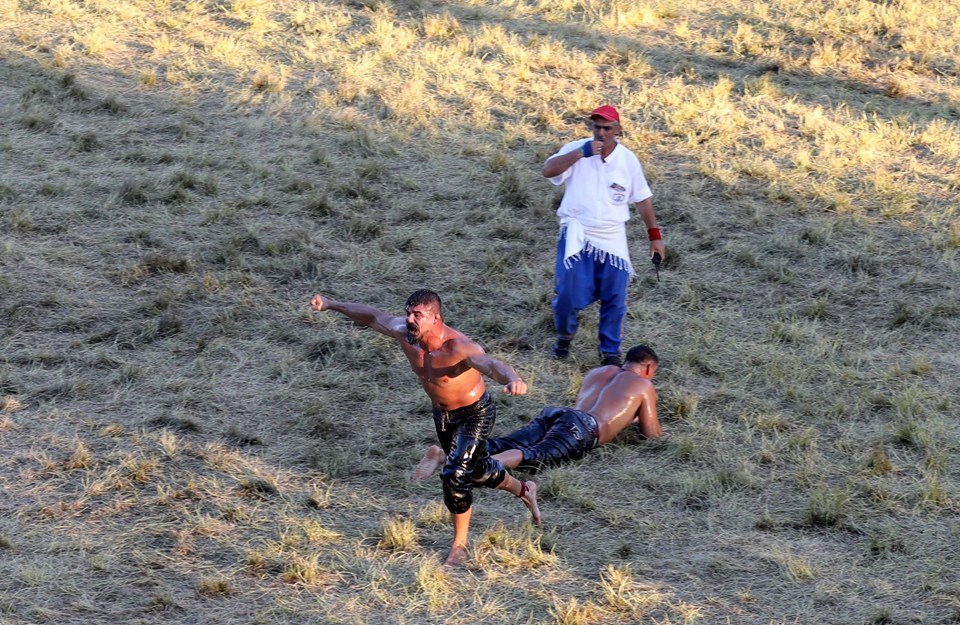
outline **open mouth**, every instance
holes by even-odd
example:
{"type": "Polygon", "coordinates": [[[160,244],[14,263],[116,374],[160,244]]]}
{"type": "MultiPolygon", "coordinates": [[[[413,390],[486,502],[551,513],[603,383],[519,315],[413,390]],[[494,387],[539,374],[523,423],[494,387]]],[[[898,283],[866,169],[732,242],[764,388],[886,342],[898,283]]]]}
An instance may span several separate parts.
{"type": "Polygon", "coordinates": [[[407,333],[407,340],[409,344],[414,344],[419,333],[419,329],[418,326],[409,323],[406,325],[407,333]]]}

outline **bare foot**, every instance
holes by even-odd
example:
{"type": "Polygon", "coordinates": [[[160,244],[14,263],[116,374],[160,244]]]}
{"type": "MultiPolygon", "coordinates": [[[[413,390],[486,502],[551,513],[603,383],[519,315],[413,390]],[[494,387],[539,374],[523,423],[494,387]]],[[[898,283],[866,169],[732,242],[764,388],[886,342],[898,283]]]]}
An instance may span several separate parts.
{"type": "Polygon", "coordinates": [[[434,445],[429,447],[423,457],[414,469],[412,477],[414,481],[421,481],[429,478],[444,461],[445,455],[442,449],[438,446],[434,445]]]}
{"type": "Polygon", "coordinates": [[[523,481],[522,483],[525,487],[522,491],[522,495],[519,497],[523,502],[531,513],[533,524],[538,526],[542,524],[541,514],[538,506],[537,497],[538,485],[532,481],[523,481]]]}
{"type": "Polygon", "coordinates": [[[462,545],[453,545],[449,554],[444,564],[447,566],[461,566],[463,562],[468,556],[467,548],[462,545]]]}

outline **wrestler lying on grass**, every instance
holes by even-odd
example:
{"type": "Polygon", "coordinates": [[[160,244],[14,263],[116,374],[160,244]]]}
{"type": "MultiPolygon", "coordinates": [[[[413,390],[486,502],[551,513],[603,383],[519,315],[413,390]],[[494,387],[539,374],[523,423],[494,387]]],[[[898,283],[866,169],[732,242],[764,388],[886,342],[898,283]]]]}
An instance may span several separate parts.
{"type": "MultiPolygon", "coordinates": [[[[652,349],[642,344],[628,350],[623,366],[609,365],[593,369],[585,376],[575,407],[548,407],[532,422],[508,435],[487,440],[487,449],[506,469],[527,468],[535,470],[582,458],[591,450],[612,440],[632,423],[637,423],[641,434],[646,438],[658,438],[662,432],[656,409],[656,392],[651,380],[656,372],[659,359],[652,349]]],[[[443,460],[443,450],[431,445],[414,471],[414,479],[426,479],[443,460]]]]}

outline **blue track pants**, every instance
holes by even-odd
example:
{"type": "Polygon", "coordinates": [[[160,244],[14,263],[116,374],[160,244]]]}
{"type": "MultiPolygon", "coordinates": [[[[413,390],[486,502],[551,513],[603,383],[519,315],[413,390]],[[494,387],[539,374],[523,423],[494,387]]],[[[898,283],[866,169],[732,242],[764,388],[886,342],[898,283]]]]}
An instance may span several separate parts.
{"type": "Polygon", "coordinates": [[[561,338],[572,338],[578,330],[578,312],[596,301],[600,300],[600,315],[598,333],[598,348],[601,353],[619,353],[622,340],[622,329],[627,309],[627,287],[630,277],[627,271],[617,268],[609,262],[601,262],[585,251],[580,254],[580,258],[573,261],[570,269],[564,266],[565,233],[558,241],[555,271],[555,296],[551,302],[557,336],[561,338]]]}

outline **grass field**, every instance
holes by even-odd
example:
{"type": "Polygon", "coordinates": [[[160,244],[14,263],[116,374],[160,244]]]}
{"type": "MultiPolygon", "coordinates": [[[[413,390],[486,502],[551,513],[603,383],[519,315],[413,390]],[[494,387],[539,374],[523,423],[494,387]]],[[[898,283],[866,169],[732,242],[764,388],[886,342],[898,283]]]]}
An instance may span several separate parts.
{"type": "Polygon", "coordinates": [[[0,623],[616,624],[960,624],[960,273],[960,4],[946,0],[705,0],[693,4],[665,0],[153,0],[0,0],[0,623]],[[668,249],[659,284],[646,262],[643,223],[628,224],[636,267],[625,340],[651,344],[662,357],[657,382],[665,439],[648,442],[631,433],[579,463],[538,474],[545,528],[531,528],[522,504],[500,491],[478,493],[469,566],[453,571],[440,565],[452,534],[437,480],[413,484],[409,472],[434,436],[426,397],[395,344],[336,315],[311,313],[308,298],[318,292],[400,313],[408,293],[425,285],[442,293],[446,320],[518,370],[531,387],[527,397],[497,396],[500,434],[549,406],[573,402],[583,372],[595,365],[596,309],[587,310],[571,363],[550,360],[552,273],[558,191],[539,175],[542,162],[564,142],[587,135],[583,115],[602,102],[620,107],[627,144],[644,163],[668,249]]]}

